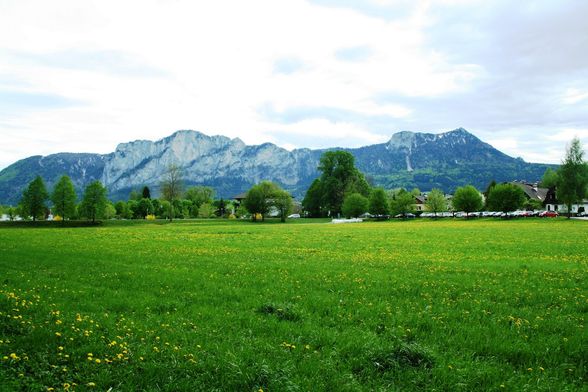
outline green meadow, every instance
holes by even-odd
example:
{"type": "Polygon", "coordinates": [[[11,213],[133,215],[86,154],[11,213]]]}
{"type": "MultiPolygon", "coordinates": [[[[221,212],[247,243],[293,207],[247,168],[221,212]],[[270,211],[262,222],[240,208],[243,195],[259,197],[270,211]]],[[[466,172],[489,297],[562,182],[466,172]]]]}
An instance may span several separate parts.
{"type": "Polygon", "coordinates": [[[164,223],[109,223],[101,227],[53,228],[0,227],[0,391],[94,390],[99,391],[466,391],[485,390],[572,391],[588,389],[588,334],[585,326],[588,309],[588,222],[559,219],[502,220],[385,222],[336,225],[320,221],[300,221],[283,224],[217,220],[164,223]]]}

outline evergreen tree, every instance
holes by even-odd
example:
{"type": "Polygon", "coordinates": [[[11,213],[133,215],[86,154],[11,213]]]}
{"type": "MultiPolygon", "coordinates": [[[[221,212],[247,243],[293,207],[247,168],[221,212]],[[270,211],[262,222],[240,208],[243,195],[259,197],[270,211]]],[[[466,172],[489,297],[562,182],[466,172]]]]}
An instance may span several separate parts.
{"type": "Polygon", "coordinates": [[[20,207],[23,218],[30,216],[34,222],[39,218],[44,218],[47,208],[47,202],[49,195],[46,189],[43,179],[38,175],[34,180],[31,181],[23,193],[21,200],[20,207]]]}
{"type": "Polygon", "coordinates": [[[151,199],[151,197],[150,190],[148,186],[144,186],[142,192],[142,198],[145,199],[151,199]]]}

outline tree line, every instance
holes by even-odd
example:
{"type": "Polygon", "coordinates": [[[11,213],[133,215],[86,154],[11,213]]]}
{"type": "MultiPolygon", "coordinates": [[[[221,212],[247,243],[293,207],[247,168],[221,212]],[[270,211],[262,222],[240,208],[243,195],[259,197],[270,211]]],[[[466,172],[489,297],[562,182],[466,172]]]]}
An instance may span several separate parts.
{"type": "MultiPolygon", "coordinates": [[[[292,196],[278,185],[269,181],[263,181],[252,186],[241,204],[214,198],[214,189],[204,186],[193,186],[185,189],[180,168],[171,164],[160,184],[161,199],[152,198],[150,189],[146,186],[139,192],[132,191],[127,201],[119,201],[114,204],[107,200],[107,189],[98,181],[91,182],[85,189],[79,203],[72,181],[67,175],[61,177],[50,194],[39,175],[26,187],[17,208],[7,208],[3,211],[12,219],[18,215],[35,220],[45,218],[49,214],[48,201],[52,202],[52,212],[59,220],[85,218],[94,222],[98,219],[112,218],[131,219],[179,218],[242,217],[250,214],[253,221],[264,220],[267,215],[278,216],[283,223],[293,208],[292,196]]],[[[345,151],[327,151],[321,156],[318,168],[321,175],[312,182],[302,202],[302,206],[308,217],[357,217],[367,212],[376,217],[405,216],[414,211],[415,197],[421,195],[419,190],[396,189],[387,191],[381,187],[373,187],[355,165],[354,155],[345,151]]],[[[451,200],[451,208],[456,211],[473,212],[483,209],[506,212],[523,208],[531,210],[543,208],[540,201],[527,199],[523,190],[518,186],[508,183],[498,184],[492,181],[483,193],[470,185],[457,188],[451,200]]],[[[580,202],[588,196],[588,165],[583,158],[584,153],[578,139],[574,138],[568,147],[562,164],[557,170],[547,169],[539,186],[556,189],[558,200],[565,204],[569,213],[573,204],[580,202]]],[[[433,189],[427,195],[425,206],[427,210],[436,214],[451,209],[447,198],[441,190],[433,189]]]]}

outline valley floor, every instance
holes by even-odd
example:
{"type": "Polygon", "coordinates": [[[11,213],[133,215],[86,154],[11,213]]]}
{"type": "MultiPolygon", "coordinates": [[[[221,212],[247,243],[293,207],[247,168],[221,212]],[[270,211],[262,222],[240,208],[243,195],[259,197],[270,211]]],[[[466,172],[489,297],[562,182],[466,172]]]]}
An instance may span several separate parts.
{"type": "Polygon", "coordinates": [[[588,224],[584,220],[505,220],[374,222],[343,225],[307,222],[272,224],[213,220],[166,224],[117,224],[100,227],[58,228],[0,228],[0,390],[224,391],[229,390],[249,391],[498,390],[568,391],[585,389],[588,370],[588,334],[585,326],[588,309],[588,224]]]}

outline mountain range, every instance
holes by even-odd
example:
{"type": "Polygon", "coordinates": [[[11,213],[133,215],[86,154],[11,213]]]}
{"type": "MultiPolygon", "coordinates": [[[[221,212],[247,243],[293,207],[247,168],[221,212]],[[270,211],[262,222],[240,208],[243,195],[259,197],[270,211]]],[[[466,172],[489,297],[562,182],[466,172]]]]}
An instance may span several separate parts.
{"type": "Polygon", "coordinates": [[[107,187],[111,200],[127,199],[131,190],[139,190],[146,185],[157,195],[159,185],[169,165],[175,164],[181,168],[185,185],[206,185],[214,188],[218,197],[229,198],[248,189],[261,180],[275,181],[301,199],[310,184],[319,174],[317,168],[321,154],[325,151],[338,149],[348,151],[355,156],[357,166],[372,184],[390,188],[402,187],[426,190],[438,188],[451,193],[456,187],[469,184],[483,190],[491,180],[502,181],[521,180],[538,181],[546,169],[555,165],[531,163],[504,154],[462,128],[440,134],[403,132],[395,133],[388,142],[358,148],[300,149],[289,151],[270,143],[249,146],[238,138],[231,139],[223,136],[208,136],[197,131],[183,130],[155,142],[142,140],[119,144],[111,154],[61,153],[44,156],[33,156],[19,161],[0,171],[0,204],[17,204],[23,190],[36,175],[41,175],[50,189],[62,174],[70,175],[79,196],[88,183],[98,179],[107,187]]]}

